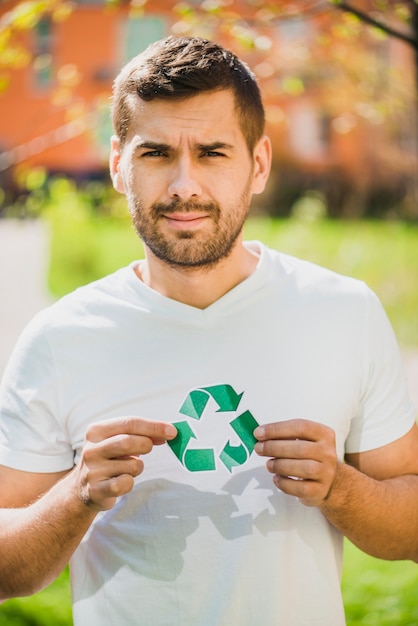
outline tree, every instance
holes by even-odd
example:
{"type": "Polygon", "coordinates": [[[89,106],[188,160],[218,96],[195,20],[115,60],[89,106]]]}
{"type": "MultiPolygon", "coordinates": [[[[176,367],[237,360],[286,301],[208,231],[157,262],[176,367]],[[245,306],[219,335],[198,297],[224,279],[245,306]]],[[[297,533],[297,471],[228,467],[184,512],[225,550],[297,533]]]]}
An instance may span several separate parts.
{"type": "Polygon", "coordinates": [[[402,2],[391,0],[385,0],[372,3],[371,11],[369,12],[363,8],[356,7],[350,2],[345,2],[342,0],[329,0],[337,9],[355,16],[362,22],[370,26],[379,30],[389,36],[400,40],[411,46],[415,53],[416,79],[417,93],[418,95],[418,0],[406,0],[402,2]]]}
{"type": "Polygon", "coordinates": [[[368,25],[378,29],[390,36],[400,39],[410,45],[416,50],[418,50],[418,3],[414,0],[407,0],[400,2],[388,0],[372,3],[372,12],[368,12],[364,9],[356,7],[351,3],[340,0],[330,0],[330,3],[340,10],[354,15],[368,25]],[[392,26],[393,18],[397,21],[405,24],[409,24],[409,32],[396,26],[392,26]],[[388,17],[387,10],[392,10],[392,17],[388,17]]]}

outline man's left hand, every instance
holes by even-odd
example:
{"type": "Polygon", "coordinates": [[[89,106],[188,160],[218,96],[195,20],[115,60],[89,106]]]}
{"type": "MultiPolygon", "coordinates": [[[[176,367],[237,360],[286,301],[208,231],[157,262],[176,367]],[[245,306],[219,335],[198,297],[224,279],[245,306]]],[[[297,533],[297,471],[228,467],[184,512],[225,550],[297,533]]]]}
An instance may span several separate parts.
{"type": "Polygon", "coordinates": [[[261,456],[271,457],[266,464],[268,471],[274,474],[273,480],[277,487],[285,493],[299,498],[301,502],[307,506],[321,506],[329,496],[336,478],[339,463],[336,452],[335,433],[331,428],[322,424],[306,420],[293,420],[273,423],[261,426],[254,430],[254,436],[259,440],[255,447],[255,452],[261,456]]]}

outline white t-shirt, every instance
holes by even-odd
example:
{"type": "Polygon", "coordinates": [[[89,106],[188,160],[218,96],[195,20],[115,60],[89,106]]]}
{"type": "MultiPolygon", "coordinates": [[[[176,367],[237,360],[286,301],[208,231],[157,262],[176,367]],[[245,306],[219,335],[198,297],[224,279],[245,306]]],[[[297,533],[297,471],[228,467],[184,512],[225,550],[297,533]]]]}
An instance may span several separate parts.
{"type": "Polygon", "coordinates": [[[23,333],[2,381],[0,424],[0,463],[25,471],[52,472],[71,468],[78,458],[87,427],[91,422],[129,414],[174,422],[182,434],[173,445],[156,446],[144,459],[145,469],[131,493],[119,499],[114,509],[99,514],[74,555],[71,564],[75,625],[100,626],[342,626],[345,622],[340,590],[342,538],[317,509],[307,507],[274,487],[264,459],[253,453],[254,425],[297,418],[319,421],[335,429],[339,458],[346,452],[362,452],[388,444],[406,434],[414,422],[414,412],[407,396],[396,340],[378,300],[363,283],[268,249],[256,242],[246,244],[261,252],[255,273],[203,311],[165,297],[145,286],[134,273],[134,264],[75,292],[38,315],[23,333]]]}

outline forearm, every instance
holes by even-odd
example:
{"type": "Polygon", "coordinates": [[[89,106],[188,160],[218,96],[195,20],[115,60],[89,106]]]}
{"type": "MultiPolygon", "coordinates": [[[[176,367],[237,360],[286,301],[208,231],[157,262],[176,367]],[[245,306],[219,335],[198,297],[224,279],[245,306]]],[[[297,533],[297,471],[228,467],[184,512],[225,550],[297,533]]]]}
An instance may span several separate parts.
{"type": "Polygon", "coordinates": [[[320,508],[329,521],[353,543],[365,552],[379,558],[390,560],[406,559],[418,562],[418,476],[406,475],[380,481],[374,479],[346,464],[340,464],[335,481],[328,498],[320,508]]]}
{"type": "Polygon", "coordinates": [[[96,515],[78,496],[72,474],[69,474],[36,502],[26,508],[0,509],[0,542],[1,548],[0,571],[0,601],[13,597],[29,595],[39,591],[55,579],[64,568],[96,515]]]}
{"type": "MultiPolygon", "coordinates": [[[[134,417],[119,417],[91,424],[88,429],[80,460],[73,470],[55,484],[49,491],[39,490],[39,479],[36,483],[35,494],[44,493],[35,503],[25,508],[0,508],[0,601],[12,597],[32,594],[49,584],[63,569],[99,511],[108,510],[113,507],[119,497],[128,494],[135,484],[135,478],[142,473],[144,464],[141,456],[149,453],[155,444],[161,444],[176,437],[177,431],[172,424],[134,417]]],[[[13,506],[14,502],[22,502],[10,493],[10,488],[7,497],[3,497],[4,506],[13,506]]],[[[29,502],[27,493],[24,502],[29,502]]]]}

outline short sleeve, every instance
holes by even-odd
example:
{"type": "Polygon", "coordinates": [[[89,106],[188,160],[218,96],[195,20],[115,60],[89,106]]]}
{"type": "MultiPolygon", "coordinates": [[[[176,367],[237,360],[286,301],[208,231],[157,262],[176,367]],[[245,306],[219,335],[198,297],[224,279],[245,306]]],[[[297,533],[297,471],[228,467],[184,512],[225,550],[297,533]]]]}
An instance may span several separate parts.
{"type": "Polygon", "coordinates": [[[16,469],[33,472],[53,472],[66,470],[73,466],[73,452],[67,436],[59,421],[59,404],[57,396],[57,373],[47,339],[47,325],[43,323],[42,312],[29,324],[20,337],[3,376],[0,389],[0,464],[16,469]]]}
{"type": "Polygon", "coordinates": [[[406,380],[399,348],[393,330],[380,302],[374,293],[368,289],[362,352],[364,356],[363,364],[361,396],[357,412],[352,422],[350,432],[346,442],[346,453],[363,452],[384,446],[404,436],[412,427],[415,421],[415,410],[408,395],[406,380]]]}

